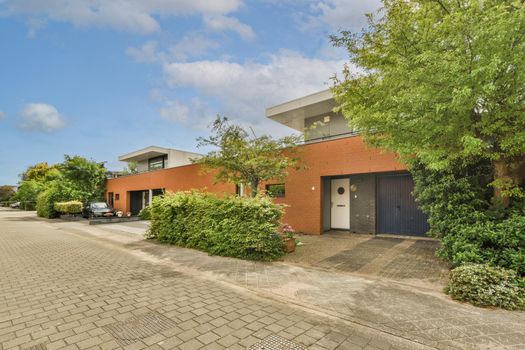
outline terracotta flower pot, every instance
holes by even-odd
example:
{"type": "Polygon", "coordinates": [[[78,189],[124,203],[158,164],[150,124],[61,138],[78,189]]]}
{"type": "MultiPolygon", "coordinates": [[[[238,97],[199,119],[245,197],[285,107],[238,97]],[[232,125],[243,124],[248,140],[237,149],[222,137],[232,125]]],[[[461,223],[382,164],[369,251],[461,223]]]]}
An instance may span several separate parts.
{"type": "Polygon", "coordinates": [[[283,241],[283,247],[285,252],[288,253],[294,252],[295,250],[296,243],[295,238],[284,238],[283,241]]]}

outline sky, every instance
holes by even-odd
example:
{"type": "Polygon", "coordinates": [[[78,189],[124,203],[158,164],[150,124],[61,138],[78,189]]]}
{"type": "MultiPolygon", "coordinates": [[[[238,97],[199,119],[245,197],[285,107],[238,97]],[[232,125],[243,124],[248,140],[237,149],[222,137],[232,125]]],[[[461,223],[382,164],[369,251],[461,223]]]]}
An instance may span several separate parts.
{"type": "Polygon", "coordinates": [[[196,137],[208,135],[208,127],[218,114],[229,117],[234,122],[253,128],[257,134],[268,133],[275,136],[290,134],[292,130],[264,117],[267,107],[331,87],[330,77],[340,72],[348,58],[344,50],[332,47],[328,36],[342,30],[359,31],[366,23],[365,14],[376,11],[380,5],[379,0],[82,0],[0,0],[0,185],[18,183],[20,174],[30,165],[40,162],[57,163],[62,161],[64,154],[79,155],[102,162],[111,170],[121,170],[125,164],[118,161],[118,156],[151,145],[201,152],[196,146],[196,137]]]}

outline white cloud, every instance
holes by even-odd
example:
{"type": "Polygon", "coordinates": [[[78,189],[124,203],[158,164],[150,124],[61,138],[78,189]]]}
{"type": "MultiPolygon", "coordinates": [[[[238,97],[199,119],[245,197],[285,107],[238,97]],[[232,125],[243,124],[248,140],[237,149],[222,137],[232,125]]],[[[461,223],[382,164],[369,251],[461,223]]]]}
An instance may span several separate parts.
{"type": "Polygon", "coordinates": [[[182,38],[182,40],[170,48],[169,52],[171,57],[178,61],[185,61],[190,58],[194,57],[198,57],[206,53],[211,49],[219,47],[219,43],[215,41],[209,39],[199,33],[189,33],[182,38]]]}
{"type": "MultiPolygon", "coordinates": [[[[221,15],[230,13],[238,9],[242,4],[242,0],[146,0],[21,0],[5,0],[0,2],[0,6],[4,7],[4,12],[11,15],[20,15],[27,16],[32,20],[40,18],[71,23],[76,26],[84,27],[89,26],[108,27],[120,30],[142,33],[149,33],[159,30],[160,25],[156,17],[162,17],[199,14],[212,15],[221,15]]],[[[35,22],[40,24],[43,22],[35,22]]]]}
{"type": "Polygon", "coordinates": [[[126,53],[130,56],[136,61],[142,63],[148,62],[149,63],[156,62],[162,59],[161,54],[157,50],[157,41],[149,41],[138,47],[131,47],[126,50],[126,53]]]}
{"type": "Polygon", "coordinates": [[[164,50],[159,50],[159,44],[155,41],[148,41],[138,47],[131,47],[126,50],[126,53],[139,63],[149,63],[168,62],[169,60],[184,61],[188,60],[190,58],[198,57],[206,53],[211,49],[218,47],[219,43],[209,39],[197,32],[191,32],[193,33],[186,34],[179,42],[163,51],[164,50]]]}
{"type": "Polygon", "coordinates": [[[311,3],[309,14],[304,14],[299,17],[298,22],[303,29],[322,28],[328,27],[332,30],[346,29],[347,30],[359,30],[366,25],[366,19],[365,14],[370,13],[375,13],[381,6],[381,0],[321,0],[311,3]]]}
{"type": "Polygon", "coordinates": [[[248,40],[253,40],[255,37],[255,33],[249,25],[242,23],[236,18],[222,15],[216,15],[214,16],[205,16],[204,20],[206,27],[214,31],[231,31],[235,32],[240,35],[243,39],[248,40]]]}
{"type": "Polygon", "coordinates": [[[65,122],[63,118],[55,107],[51,105],[43,103],[30,103],[25,105],[21,113],[22,119],[21,127],[26,129],[49,132],[59,129],[65,126],[65,122]]]}
{"type": "MultiPolygon", "coordinates": [[[[210,61],[204,60],[185,63],[180,62],[163,65],[168,85],[173,88],[190,88],[196,90],[200,98],[217,101],[222,107],[217,113],[226,115],[240,121],[255,125],[267,123],[265,116],[265,109],[270,106],[328,88],[330,84],[330,77],[341,70],[345,60],[324,60],[306,57],[298,53],[290,51],[282,51],[270,56],[268,63],[259,63],[247,62],[242,64],[225,61],[210,61]]],[[[200,127],[200,123],[195,119],[190,119],[200,127]]]]}
{"type": "Polygon", "coordinates": [[[169,121],[193,127],[197,129],[204,129],[208,127],[214,119],[215,115],[206,103],[205,103],[198,98],[193,98],[189,104],[186,104],[177,100],[172,101],[166,100],[164,105],[160,110],[160,115],[165,119],[169,121]]]}

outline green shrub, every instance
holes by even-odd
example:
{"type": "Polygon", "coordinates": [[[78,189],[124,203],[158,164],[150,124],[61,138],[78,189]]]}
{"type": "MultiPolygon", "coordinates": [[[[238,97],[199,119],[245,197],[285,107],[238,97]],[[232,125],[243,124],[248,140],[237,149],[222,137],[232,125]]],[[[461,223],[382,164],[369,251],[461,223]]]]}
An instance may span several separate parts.
{"type": "Polygon", "coordinates": [[[149,206],[145,206],[139,213],[139,217],[143,220],[149,220],[151,219],[151,215],[150,208],[149,206]]]}
{"type": "Polygon", "coordinates": [[[482,222],[468,226],[459,227],[442,238],[442,252],[448,253],[448,259],[455,266],[459,266],[466,263],[483,263],[515,270],[520,276],[525,276],[525,216],[513,216],[503,221],[498,223],[491,221],[482,222]]]}
{"type": "Polygon", "coordinates": [[[444,291],[454,299],[462,301],[467,301],[477,306],[496,306],[511,310],[520,309],[525,309],[525,280],[517,275],[514,271],[497,267],[492,267],[486,264],[466,264],[451,271],[449,283],[444,291]]]}
{"type": "Polygon", "coordinates": [[[493,190],[488,185],[492,178],[492,171],[485,161],[477,164],[467,166],[459,164],[452,169],[438,171],[426,169],[420,164],[413,164],[411,170],[416,183],[414,194],[422,209],[429,215],[430,235],[441,239],[441,245],[438,256],[456,266],[468,263],[485,263],[515,270],[520,276],[525,276],[525,218],[522,201],[513,200],[509,209],[490,202],[493,190]]]}
{"type": "Polygon", "coordinates": [[[283,255],[281,236],[277,234],[283,212],[282,207],[273,203],[271,199],[262,197],[246,198],[235,196],[220,198],[210,194],[198,192],[177,192],[154,198],[150,207],[151,221],[148,238],[154,238],[158,241],[206,251],[214,255],[228,256],[254,260],[275,260],[283,255]]]}
{"type": "Polygon", "coordinates": [[[65,214],[78,214],[82,212],[83,206],[82,202],[74,200],[73,201],[61,202],[57,202],[54,204],[54,208],[58,213],[65,214]]]}
{"type": "Polygon", "coordinates": [[[34,202],[20,202],[20,209],[22,210],[31,211],[36,210],[36,203],[34,202]]]}
{"type": "Polygon", "coordinates": [[[72,200],[79,197],[80,192],[73,189],[69,187],[67,182],[57,181],[52,181],[49,185],[45,190],[38,195],[36,205],[37,215],[41,217],[50,218],[54,218],[58,217],[59,213],[55,209],[55,203],[60,202],[72,200]]]}

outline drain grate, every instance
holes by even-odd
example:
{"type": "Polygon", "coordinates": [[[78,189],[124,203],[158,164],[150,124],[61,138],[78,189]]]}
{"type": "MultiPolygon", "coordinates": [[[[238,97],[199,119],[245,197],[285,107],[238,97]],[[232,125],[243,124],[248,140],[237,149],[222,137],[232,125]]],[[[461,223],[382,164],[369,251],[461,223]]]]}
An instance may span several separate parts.
{"type": "Polygon", "coordinates": [[[148,313],[132,317],[124,321],[103,326],[103,329],[114,337],[117,342],[121,345],[130,345],[142,339],[158,333],[167,329],[175,326],[174,322],[168,318],[156,312],[148,312],[148,313]]]}
{"type": "Polygon", "coordinates": [[[304,345],[297,343],[291,341],[282,337],[275,335],[270,335],[265,338],[260,342],[253,345],[249,347],[249,350],[308,350],[304,345]]]}

